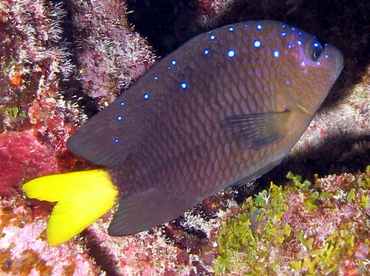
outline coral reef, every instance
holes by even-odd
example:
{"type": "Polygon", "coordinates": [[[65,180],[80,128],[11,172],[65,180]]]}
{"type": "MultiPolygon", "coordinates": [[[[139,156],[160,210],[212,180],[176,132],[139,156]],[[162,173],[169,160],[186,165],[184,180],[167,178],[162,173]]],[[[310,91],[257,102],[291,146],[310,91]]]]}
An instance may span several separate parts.
{"type": "MultiPolygon", "coordinates": [[[[70,77],[74,67],[70,62],[68,52],[61,36],[63,31],[60,24],[65,12],[58,6],[47,5],[42,1],[15,1],[1,1],[0,6],[0,16],[1,20],[0,27],[1,62],[0,79],[2,88],[0,94],[1,99],[0,106],[1,130],[6,131],[22,130],[33,123],[41,123],[40,118],[27,117],[27,113],[34,100],[37,106],[32,108],[43,108],[48,117],[51,113],[50,109],[51,104],[43,102],[43,98],[53,98],[55,102],[61,100],[60,89],[61,83],[70,77]]],[[[52,103],[53,109],[58,103],[52,103]]],[[[62,123],[66,115],[63,115],[62,123]]],[[[65,109],[60,112],[66,113],[65,109]]]]}
{"type": "Polygon", "coordinates": [[[155,55],[153,55],[150,48],[138,33],[132,32],[125,15],[126,7],[125,2],[116,0],[103,2],[99,1],[78,1],[70,3],[68,6],[72,15],[74,44],[75,46],[74,54],[77,59],[78,71],[80,74],[83,91],[93,99],[98,109],[102,109],[108,105],[121,93],[123,89],[127,89],[130,85],[148,70],[155,63],[155,55]],[[136,56],[140,53],[140,57],[136,56]]]}
{"type": "Polygon", "coordinates": [[[336,1],[334,5],[319,0],[301,1],[200,0],[188,1],[127,1],[121,0],[105,1],[72,0],[60,1],[38,0],[9,0],[0,2],[0,171],[0,274],[15,275],[202,275],[227,274],[231,267],[234,274],[250,271],[274,275],[324,274],[329,271],[334,275],[369,275],[369,169],[363,173],[357,173],[370,163],[369,107],[370,87],[370,53],[367,48],[370,37],[370,2],[362,0],[348,1],[336,1]],[[46,242],[44,228],[52,205],[27,199],[22,194],[20,187],[24,182],[37,176],[90,168],[94,165],[72,155],[65,147],[66,140],[88,117],[111,102],[154,64],[157,54],[164,56],[196,34],[227,23],[261,18],[281,20],[299,27],[340,48],[345,57],[346,67],[326,103],[285,162],[258,181],[237,190],[227,190],[206,200],[174,221],[130,237],[108,237],[106,229],[112,217],[110,212],[68,243],[55,247],[49,247],[46,242]],[[310,179],[302,182],[297,175],[290,175],[290,182],[285,186],[272,185],[253,199],[248,197],[257,184],[283,183],[288,169],[310,179]]]}
{"type": "Polygon", "coordinates": [[[68,164],[68,156],[64,144],[66,140],[75,129],[75,123],[85,117],[82,111],[73,107],[71,103],[66,103],[63,99],[62,86],[68,79],[75,68],[70,62],[66,46],[61,36],[62,30],[60,24],[65,12],[58,6],[47,5],[42,1],[16,1],[1,1],[0,6],[0,31],[2,38],[0,42],[2,54],[1,59],[0,81],[2,82],[0,109],[1,127],[1,161],[2,169],[0,173],[2,180],[1,184],[3,195],[14,195],[13,191],[26,179],[30,179],[37,175],[60,172],[54,158],[64,158],[63,167],[68,164]]]}

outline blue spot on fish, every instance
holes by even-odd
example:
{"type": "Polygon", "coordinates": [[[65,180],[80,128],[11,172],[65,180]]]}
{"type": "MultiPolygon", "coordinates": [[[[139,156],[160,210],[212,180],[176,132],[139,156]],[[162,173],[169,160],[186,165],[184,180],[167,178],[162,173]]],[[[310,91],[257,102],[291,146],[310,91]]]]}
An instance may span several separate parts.
{"type": "Polygon", "coordinates": [[[257,40],[255,40],[253,44],[254,47],[257,48],[261,47],[261,41],[257,40]]]}
{"type": "Polygon", "coordinates": [[[187,87],[187,83],[185,82],[181,82],[180,85],[180,86],[184,91],[187,87]]]}
{"type": "Polygon", "coordinates": [[[235,56],[235,51],[233,50],[228,50],[228,54],[227,52],[228,57],[232,58],[233,57],[235,56]]]}
{"type": "Polygon", "coordinates": [[[146,92],[143,96],[143,97],[145,100],[149,99],[149,94],[147,93],[146,92]]]}

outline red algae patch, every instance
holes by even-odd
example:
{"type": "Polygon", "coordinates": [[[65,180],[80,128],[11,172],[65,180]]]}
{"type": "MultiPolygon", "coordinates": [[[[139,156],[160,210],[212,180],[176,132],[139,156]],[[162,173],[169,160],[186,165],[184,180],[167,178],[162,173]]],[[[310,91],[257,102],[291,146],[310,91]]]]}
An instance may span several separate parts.
{"type": "Polygon", "coordinates": [[[47,146],[43,145],[29,132],[24,132],[20,133],[0,133],[0,167],[2,168],[0,171],[0,195],[5,196],[10,196],[20,194],[19,185],[25,181],[44,174],[51,174],[57,172],[57,165],[52,152],[47,146]]]}

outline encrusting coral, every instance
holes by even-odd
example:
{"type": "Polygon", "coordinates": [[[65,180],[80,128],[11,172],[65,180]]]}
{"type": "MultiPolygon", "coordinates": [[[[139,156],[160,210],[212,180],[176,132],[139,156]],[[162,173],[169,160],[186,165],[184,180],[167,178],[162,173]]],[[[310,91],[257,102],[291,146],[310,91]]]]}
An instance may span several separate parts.
{"type": "Polygon", "coordinates": [[[271,182],[269,190],[264,190],[258,194],[254,198],[250,197],[244,202],[237,214],[226,218],[219,233],[219,255],[216,260],[216,275],[289,275],[364,275],[370,273],[370,226],[369,222],[370,214],[370,165],[364,173],[353,174],[331,175],[321,179],[316,176],[313,182],[307,180],[303,181],[301,176],[288,173],[289,182],[283,186],[277,186],[271,182]]]}

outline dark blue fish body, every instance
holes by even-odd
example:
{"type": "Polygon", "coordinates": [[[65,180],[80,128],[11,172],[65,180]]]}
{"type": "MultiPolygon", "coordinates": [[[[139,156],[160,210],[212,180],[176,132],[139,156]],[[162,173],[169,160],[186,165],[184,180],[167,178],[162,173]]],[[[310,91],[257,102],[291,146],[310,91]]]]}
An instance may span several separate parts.
{"type": "Polygon", "coordinates": [[[308,125],[343,68],[343,57],[337,49],[329,45],[321,45],[314,36],[280,22],[272,21],[250,21],[222,27],[196,37],[162,60],[107,108],[91,118],[68,142],[67,147],[76,154],[104,167],[118,191],[119,207],[108,231],[114,235],[126,235],[138,232],[173,219],[202,200],[232,185],[238,185],[253,180],[272,168],[286,156],[308,125]]]}

